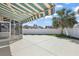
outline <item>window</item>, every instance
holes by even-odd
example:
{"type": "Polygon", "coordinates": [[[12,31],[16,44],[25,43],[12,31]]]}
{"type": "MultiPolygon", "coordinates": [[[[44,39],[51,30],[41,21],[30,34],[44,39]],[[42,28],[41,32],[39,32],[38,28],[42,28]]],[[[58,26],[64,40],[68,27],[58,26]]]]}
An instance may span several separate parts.
{"type": "Polygon", "coordinates": [[[3,22],[0,22],[0,39],[4,39],[9,38],[9,23],[5,22],[7,23],[3,22]]]}

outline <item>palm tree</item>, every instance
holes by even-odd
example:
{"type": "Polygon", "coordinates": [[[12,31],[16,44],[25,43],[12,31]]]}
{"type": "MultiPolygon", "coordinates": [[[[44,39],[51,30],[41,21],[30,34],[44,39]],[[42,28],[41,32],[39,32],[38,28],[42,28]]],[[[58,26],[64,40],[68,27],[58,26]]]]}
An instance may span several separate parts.
{"type": "Polygon", "coordinates": [[[79,15],[79,8],[77,12],[79,15]]]}
{"type": "Polygon", "coordinates": [[[59,24],[58,19],[60,18],[56,17],[53,17],[53,22],[52,23],[54,28],[58,28],[59,26],[59,24]]]}
{"type": "MultiPolygon", "coordinates": [[[[60,20],[55,22],[55,23],[53,22],[54,25],[52,26],[54,26],[56,22],[58,22],[58,23],[61,27],[62,29],[61,34],[63,34],[63,29],[66,27],[71,27],[71,29],[76,22],[77,24],[77,21],[75,19],[75,12],[74,12],[70,9],[62,8],[64,9],[59,10],[56,12],[60,18],[58,19],[60,20]]],[[[53,19],[55,19],[54,17],[53,19]]]]}

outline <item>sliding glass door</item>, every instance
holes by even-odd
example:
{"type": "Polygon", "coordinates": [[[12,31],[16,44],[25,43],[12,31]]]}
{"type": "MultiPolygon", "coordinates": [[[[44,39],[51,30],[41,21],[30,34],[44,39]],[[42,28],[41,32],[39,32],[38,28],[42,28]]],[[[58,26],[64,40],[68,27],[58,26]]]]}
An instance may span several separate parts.
{"type": "Polygon", "coordinates": [[[0,22],[0,46],[7,45],[9,45],[10,35],[10,23],[9,22],[1,21],[0,22]]]}
{"type": "Polygon", "coordinates": [[[20,22],[13,20],[11,20],[11,42],[14,42],[20,39],[22,39],[22,24],[20,22]]]}

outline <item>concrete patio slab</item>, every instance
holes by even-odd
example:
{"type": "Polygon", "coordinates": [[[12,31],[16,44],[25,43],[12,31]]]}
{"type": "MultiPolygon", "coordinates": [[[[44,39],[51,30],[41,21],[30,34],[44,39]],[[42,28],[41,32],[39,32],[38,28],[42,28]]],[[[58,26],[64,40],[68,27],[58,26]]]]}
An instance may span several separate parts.
{"type": "Polygon", "coordinates": [[[22,39],[28,40],[34,43],[39,43],[46,40],[51,39],[53,37],[49,37],[45,35],[27,35],[22,37],[24,38],[22,39]],[[27,36],[27,37],[26,38],[26,36],[27,36]]]}
{"type": "Polygon", "coordinates": [[[55,54],[55,55],[62,56],[75,56],[79,55],[79,44],[76,44],[69,41],[71,40],[66,40],[62,39],[64,40],[58,39],[50,39],[52,40],[45,41],[39,44],[38,45],[43,48],[46,49],[51,52],[55,54]]]}
{"type": "Polygon", "coordinates": [[[20,40],[12,44],[10,44],[10,48],[12,52],[13,55],[14,52],[18,52],[19,50],[23,50],[25,48],[30,47],[28,46],[33,45],[32,42],[31,42],[27,40],[24,39],[20,40]]]}
{"type": "Polygon", "coordinates": [[[55,56],[79,56],[79,40],[64,38],[60,38],[52,36],[46,35],[25,35],[22,37],[24,38],[10,45],[11,49],[11,52],[13,56],[18,56],[16,55],[21,56],[38,56],[36,55],[41,56],[52,56],[50,55],[55,56]]]}
{"type": "Polygon", "coordinates": [[[21,49],[17,52],[16,52],[12,55],[17,56],[52,56],[52,54],[51,54],[47,51],[42,48],[38,47],[40,46],[32,45],[34,46],[30,46],[27,48],[21,49]]]}

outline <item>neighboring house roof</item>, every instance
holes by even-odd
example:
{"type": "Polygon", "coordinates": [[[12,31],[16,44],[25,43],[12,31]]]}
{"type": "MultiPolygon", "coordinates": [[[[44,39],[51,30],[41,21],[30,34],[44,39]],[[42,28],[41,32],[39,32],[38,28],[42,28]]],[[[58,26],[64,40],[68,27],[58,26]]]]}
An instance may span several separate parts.
{"type": "Polygon", "coordinates": [[[11,18],[12,19],[14,19],[18,21],[26,22],[31,21],[38,18],[48,15],[50,15],[55,12],[52,11],[54,11],[54,7],[55,5],[51,3],[0,3],[0,15],[11,18]]]}

